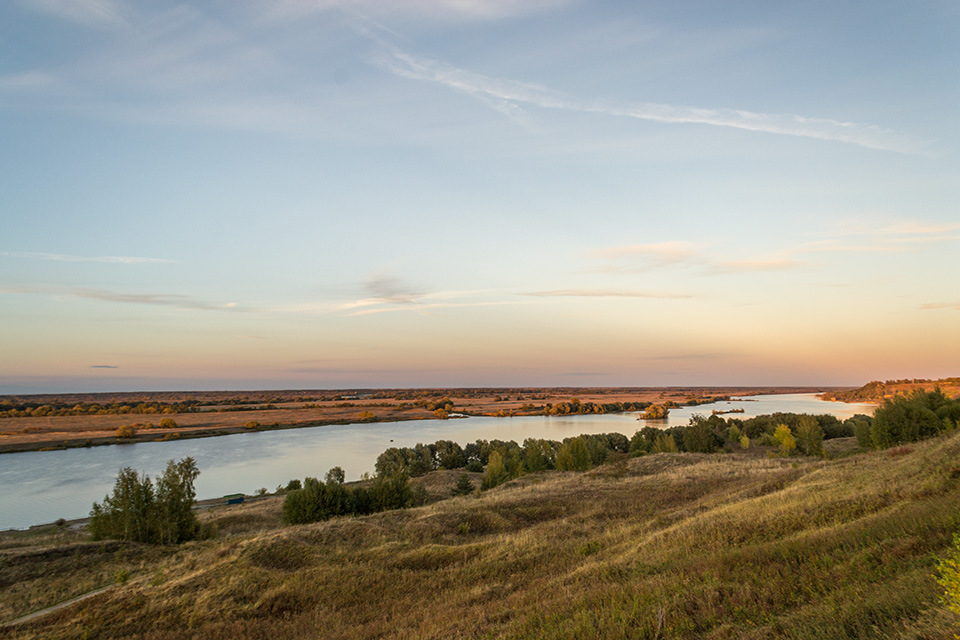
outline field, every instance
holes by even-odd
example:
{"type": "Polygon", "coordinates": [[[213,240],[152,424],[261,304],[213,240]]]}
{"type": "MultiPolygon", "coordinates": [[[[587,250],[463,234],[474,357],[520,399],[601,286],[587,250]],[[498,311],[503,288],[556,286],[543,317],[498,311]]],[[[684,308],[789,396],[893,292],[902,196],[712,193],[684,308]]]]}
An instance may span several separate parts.
{"type": "MultiPolygon", "coordinates": [[[[0,535],[0,620],[6,621],[105,586],[107,591],[33,621],[4,629],[10,638],[358,638],[923,638],[948,640],[960,631],[960,620],[940,603],[935,568],[960,526],[960,432],[894,449],[855,453],[853,440],[830,441],[832,459],[768,457],[760,448],[728,454],[661,454],[619,458],[588,472],[531,473],[487,492],[442,500],[417,508],[284,528],[279,519],[281,497],[207,510],[202,519],[220,530],[217,538],[171,547],[85,542],[80,532],[54,527],[0,535]]],[[[457,473],[440,471],[423,478],[435,499],[447,494],[457,473]]]]}
{"type": "Polygon", "coordinates": [[[134,425],[137,435],[122,440],[128,442],[210,436],[241,432],[251,428],[264,429],[287,428],[368,421],[392,421],[436,418],[429,404],[444,398],[452,400],[454,411],[474,415],[524,415],[548,403],[556,404],[576,397],[585,402],[606,403],[625,402],[674,402],[679,404],[708,399],[714,396],[836,391],[827,387],[783,388],[740,387],[674,388],[587,388],[361,390],[323,391],[137,393],[44,395],[0,398],[0,404],[28,403],[41,406],[59,404],[69,408],[81,403],[106,407],[112,403],[125,403],[134,407],[139,403],[159,402],[167,405],[194,401],[196,412],[134,413],[0,417],[0,453],[118,443],[117,429],[124,425],[134,425]],[[172,419],[178,425],[173,428],[159,428],[162,418],[172,419]]]}

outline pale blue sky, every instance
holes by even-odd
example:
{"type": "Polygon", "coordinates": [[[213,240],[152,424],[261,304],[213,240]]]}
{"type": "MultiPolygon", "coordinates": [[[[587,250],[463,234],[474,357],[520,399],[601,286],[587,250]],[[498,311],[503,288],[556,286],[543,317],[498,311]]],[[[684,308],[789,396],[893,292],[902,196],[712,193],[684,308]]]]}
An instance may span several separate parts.
{"type": "Polygon", "coordinates": [[[872,378],[959,375],[960,259],[960,79],[960,5],[953,2],[672,2],[291,0],[133,3],[120,0],[11,0],[0,8],[0,392],[388,386],[780,384],[860,384],[872,378]]]}

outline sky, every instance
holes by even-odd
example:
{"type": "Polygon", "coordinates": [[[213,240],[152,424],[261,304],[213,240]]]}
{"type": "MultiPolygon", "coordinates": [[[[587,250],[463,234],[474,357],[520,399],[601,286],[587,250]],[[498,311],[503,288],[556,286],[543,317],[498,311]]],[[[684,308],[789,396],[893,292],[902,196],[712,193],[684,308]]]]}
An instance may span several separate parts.
{"type": "Polygon", "coordinates": [[[872,379],[960,376],[960,4],[951,0],[818,2],[735,1],[593,2],[573,0],[156,0],[11,0],[0,4],[0,393],[172,390],[513,386],[858,385],[872,379]]]}

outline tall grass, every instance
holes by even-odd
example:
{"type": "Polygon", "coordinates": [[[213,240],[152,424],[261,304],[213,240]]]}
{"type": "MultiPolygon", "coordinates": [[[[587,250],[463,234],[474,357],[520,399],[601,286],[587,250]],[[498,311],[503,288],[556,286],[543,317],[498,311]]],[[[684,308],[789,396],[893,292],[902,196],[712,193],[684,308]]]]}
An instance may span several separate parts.
{"type": "MultiPolygon", "coordinates": [[[[259,506],[210,512],[207,517],[221,528],[222,538],[149,553],[136,544],[123,547],[132,578],[128,583],[35,623],[6,631],[17,638],[319,638],[951,638],[960,623],[940,602],[935,568],[960,527],[960,481],[954,472],[960,453],[960,434],[911,445],[908,451],[879,451],[832,460],[761,459],[747,454],[659,454],[620,460],[586,473],[552,472],[524,476],[483,494],[450,499],[420,508],[283,528],[274,507],[259,506]]],[[[8,590],[27,583],[39,589],[39,576],[54,566],[65,585],[91,570],[40,559],[31,579],[2,567],[4,618],[15,616],[8,590]]],[[[117,566],[116,552],[102,552],[94,564],[106,577],[117,566]]],[[[32,551],[21,548],[4,552],[23,555],[32,551]]]]}

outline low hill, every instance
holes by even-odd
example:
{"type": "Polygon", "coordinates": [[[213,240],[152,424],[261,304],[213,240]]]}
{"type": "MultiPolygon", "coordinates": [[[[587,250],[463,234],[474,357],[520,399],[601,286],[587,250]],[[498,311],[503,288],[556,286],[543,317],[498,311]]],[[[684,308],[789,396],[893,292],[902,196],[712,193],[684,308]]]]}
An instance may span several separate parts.
{"type": "Polygon", "coordinates": [[[939,388],[949,397],[954,398],[960,396],[960,376],[935,380],[921,379],[910,379],[879,381],[872,381],[857,389],[824,392],[820,395],[825,399],[847,402],[878,402],[901,395],[908,395],[918,390],[926,392],[939,388]]]}
{"type": "Polygon", "coordinates": [[[659,454],[620,459],[585,473],[551,472],[527,475],[489,491],[413,509],[283,528],[279,523],[279,499],[210,511],[204,517],[221,529],[219,538],[169,548],[113,543],[72,543],[68,533],[26,533],[0,538],[0,620],[7,620],[112,582],[113,588],[52,614],[3,630],[12,638],[331,638],[948,638],[960,630],[960,620],[939,602],[936,566],[960,526],[960,432],[903,447],[833,459],[767,458],[752,454],[659,454]]]}

